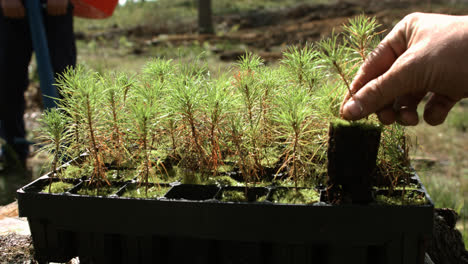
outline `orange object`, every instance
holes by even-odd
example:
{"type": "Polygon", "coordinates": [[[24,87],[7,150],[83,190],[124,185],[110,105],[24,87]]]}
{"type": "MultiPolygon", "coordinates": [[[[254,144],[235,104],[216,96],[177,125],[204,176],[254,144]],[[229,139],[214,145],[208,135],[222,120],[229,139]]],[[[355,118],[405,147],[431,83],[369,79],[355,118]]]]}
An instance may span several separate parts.
{"type": "Polygon", "coordinates": [[[114,10],[118,3],[118,0],[71,0],[71,2],[74,6],[74,16],[85,18],[89,18],[98,19],[106,18],[112,15],[114,10]]]}

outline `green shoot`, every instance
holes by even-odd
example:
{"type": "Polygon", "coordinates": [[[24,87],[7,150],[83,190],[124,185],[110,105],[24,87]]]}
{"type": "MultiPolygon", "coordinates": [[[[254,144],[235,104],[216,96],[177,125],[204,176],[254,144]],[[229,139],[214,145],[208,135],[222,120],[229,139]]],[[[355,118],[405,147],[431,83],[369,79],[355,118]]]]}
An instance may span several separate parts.
{"type": "Polygon", "coordinates": [[[349,20],[348,25],[344,25],[344,29],[348,35],[349,44],[359,55],[364,62],[367,56],[375,47],[378,40],[378,36],[380,32],[375,31],[381,26],[376,22],[375,17],[370,18],[364,15],[361,15],[349,20]]]}
{"type": "Polygon", "coordinates": [[[51,163],[52,167],[51,180],[49,186],[49,193],[50,191],[53,176],[54,178],[57,174],[57,168],[67,155],[67,145],[70,138],[70,134],[68,128],[67,119],[64,113],[58,109],[52,108],[44,112],[41,119],[39,119],[40,128],[39,129],[40,136],[38,138],[40,147],[39,152],[43,152],[53,156],[53,159],[51,163]]]}
{"type": "Polygon", "coordinates": [[[318,43],[318,47],[320,48],[319,57],[321,59],[321,63],[326,66],[332,72],[336,73],[345,85],[347,89],[352,97],[352,93],[350,89],[350,83],[353,63],[350,50],[347,46],[343,44],[339,44],[338,34],[332,33],[330,38],[322,40],[318,43]]]}
{"type": "Polygon", "coordinates": [[[293,80],[297,80],[297,83],[300,85],[306,86],[312,91],[315,84],[320,77],[317,62],[318,52],[313,49],[312,45],[305,45],[302,49],[295,46],[291,47],[285,52],[283,54],[283,58],[280,62],[285,65],[287,71],[291,73],[293,80]]]}
{"type": "Polygon", "coordinates": [[[313,110],[310,106],[312,99],[306,89],[298,86],[290,87],[290,92],[277,97],[275,101],[274,118],[278,125],[279,138],[285,139],[280,144],[287,144],[284,153],[285,160],[281,167],[284,168],[290,166],[289,172],[295,183],[295,187],[298,187],[299,176],[305,177],[304,169],[304,165],[306,154],[304,151],[308,144],[307,137],[310,134],[313,110]]]}

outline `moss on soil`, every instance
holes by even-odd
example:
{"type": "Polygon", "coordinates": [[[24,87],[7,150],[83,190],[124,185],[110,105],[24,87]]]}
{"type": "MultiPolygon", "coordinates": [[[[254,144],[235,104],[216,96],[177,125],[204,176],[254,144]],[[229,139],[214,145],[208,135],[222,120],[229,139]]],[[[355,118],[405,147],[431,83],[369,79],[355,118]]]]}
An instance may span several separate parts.
{"type": "Polygon", "coordinates": [[[415,191],[408,191],[401,195],[394,195],[390,196],[386,195],[377,195],[375,199],[375,200],[378,204],[393,205],[399,206],[406,205],[423,205],[428,204],[428,201],[425,196],[424,193],[415,191]]]}
{"type": "MultiPolygon", "coordinates": [[[[246,197],[245,192],[244,190],[227,190],[223,192],[220,200],[224,202],[249,202],[248,198],[246,197]]],[[[262,202],[266,200],[267,195],[266,194],[257,198],[254,202],[262,202]]]]}
{"type": "Polygon", "coordinates": [[[76,179],[80,178],[84,176],[88,176],[92,174],[92,168],[89,166],[85,166],[81,167],[74,165],[69,165],[65,167],[62,172],[62,177],[65,178],[71,178],[76,179]]]}
{"type": "Polygon", "coordinates": [[[83,186],[79,191],[78,189],[77,194],[81,195],[96,196],[109,196],[116,193],[120,188],[118,187],[110,186],[104,185],[106,186],[102,186],[99,188],[97,188],[93,186],[83,186]]]}
{"type": "Polygon", "coordinates": [[[382,125],[379,124],[374,122],[363,120],[365,121],[352,121],[352,122],[337,118],[337,119],[331,121],[332,126],[335,127],[340,126],[359,127],[363,130],[369,130],[382,129],[382,125]]]}
{"type": "MultiPolygon", "coordinates": [[[[74,184],[59,181],[57,182],[53,182],[50,187],[50,193],[55,193],[55,194],[59,193],[63,193],[71,189],[74,185],[74,184]]],[[[48,184],[40,191],[44,193],[49,193],[49,184],[48,184]]]]}
{"type": "Polygon", "coordinates": [[[109,170],[106,174],[108,180],[117,181],[127,181],[132,180],[135,178],[136,174],[134,170],[109,170]]]}
{"type": "Polygon", "coordinates": [[[135,198],[154,198],[163,197],[168,191],[171,187],[161,186],[154,186],[150,187],[146,192],[145,187],[146,186],[141,186],[135,189],[130,189],[124,192],[122,196],[122,197],[135,198]]]}
{"type": "Polygon", "coordinates": [[[278,189],[274,191],[271,199],[273,203],[296,204],[311,204],[316,203],[320,201],[320,194],[314,189],[278,189]]]}
{"type": "Polygon", "coordinates": [[[204,184],[208,185],[212,185],[231,186],[243,186],[243,184],[233,179],[229,176],[218,176],[214,177],[209,177],[208,180],[204,182],[204,184]]]}

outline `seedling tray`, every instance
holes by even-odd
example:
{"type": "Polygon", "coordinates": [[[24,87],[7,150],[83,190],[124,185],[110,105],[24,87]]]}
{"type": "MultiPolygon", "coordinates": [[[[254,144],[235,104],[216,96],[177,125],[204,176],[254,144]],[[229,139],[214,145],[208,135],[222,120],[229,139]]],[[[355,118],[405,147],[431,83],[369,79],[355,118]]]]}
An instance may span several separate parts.
{"type": "MultiPolygon", "coordinates": [[[[426,242],[431,237],[433,224],[433,205],[422,186],[419,191],[424,193],[429,203],[424,205],[393,206],[376,204],[362,205],[351,204],[333,205],[323,202],[326,196],[321,189],[321,202],[309,205],[273,203],[268,199],[275,187],[255,188],[256,195],[267,195],[266,201],[258,202],[223,202],[219,200],[220,195],[227,187],[175,184],[163,197],[152,199],[126,198],[121,196],[127,186],[135,186],[135,181],[111,183],[122,188],[113,195],[96,197],[75,194],[84,183],[81,179],[71,190],[62,194],[52,194],[39,192],[50,180],[47,176],[43,176],[17,191],[20,217],[27,217],[31,230],[37,261],[65,262],[78,255],[83,262],[100,263],[329,263],[386,263],[397,263],[406,264],[423,263],[426,242]]],[[[412,181],[419,182],[418,176],[413,176],[412,181]]]]}

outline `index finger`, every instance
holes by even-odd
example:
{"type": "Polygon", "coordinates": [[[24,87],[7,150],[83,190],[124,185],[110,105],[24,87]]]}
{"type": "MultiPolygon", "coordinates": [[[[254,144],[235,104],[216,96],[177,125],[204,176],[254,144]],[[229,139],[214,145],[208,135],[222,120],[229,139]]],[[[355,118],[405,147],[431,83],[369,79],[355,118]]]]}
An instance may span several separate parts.
{"type": "Polygon", "coordinates": [[[351,94],[348,92],[343,101],[339,112],[342,113],[344,105],[351,97],[354,94],[366,84],[372,80],[385,73],[393,64],[398,58],[402,54],[406,51],[407,47],[406,30],[407,32],[407,23],[405,19],[396,25],[395,27],[367,57],[350,86],[351,94]]]}

